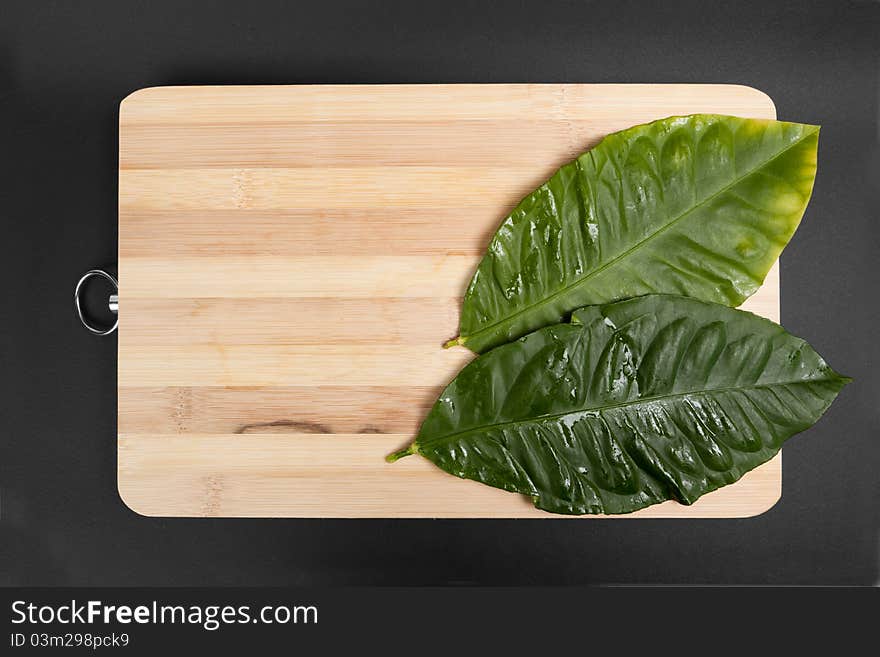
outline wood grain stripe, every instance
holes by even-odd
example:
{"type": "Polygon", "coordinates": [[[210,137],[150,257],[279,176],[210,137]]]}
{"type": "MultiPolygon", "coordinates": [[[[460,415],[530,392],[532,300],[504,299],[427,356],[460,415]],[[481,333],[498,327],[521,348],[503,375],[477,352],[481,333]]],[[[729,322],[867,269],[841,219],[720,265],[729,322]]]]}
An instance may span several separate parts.
{"type": "Polygon", "coordinates": [[[299,386],[251,387],[120,387],[118,404],[130,410],[119,418],[118,432],[125,434],[209,434],[246,435],[286,433],[400,434],[410,440],[416,433],[421,422],[441,391],[441,386],[415,387],[333,385],[317,387],[299,386]]]}
{"type": "Polygon", "coordinates": [[[358,345],[331,345],[325,346],[297,345],[285,346],[263,345],[154,346],[137,351],[120,340],[120,347],[128,352],[125,366],[118,371],[118,386],[318,386],[335,385],[342,381],[354,386],[432,386],[449,381],[474,355],[463,349],[442,350],[438,345],[372,345],[365,349],[358,345]]]}
{"type": "Polygon", "coordinates": [[[247,255],[295,257],[306,255],[338,255],[342,253],[352,256],[453,255],[482,256],[492,235],[516,201],[507,208],[504,201],[494,207],[456,206],[445,205],[420,209],[383,208],[341,209],[320,211],[291,209],[271,211],[246,209],[161,211],[120,211],[120,229],[124,236],[119,247],[120,258],[158,258],[223,255],[234,256],[247,255]]]}
{"type": "Polygon", "coordinates": [[[211,125],[133,124],[125,131],[126,148],[120,163],[120,169],[177,169],[215,167],[282,168],[347,168],[387,166],[449,167],[495,167],[502,165],[526,170],[534,167],[535,153],[552,152],[552,160],[545,157],[548,174],[595,144],[597,131],[593,125],[536,116],[533,120],[393,121],[254,123],[211,125]],[[189,144],[184,151],[179,146],[181,142],[189,144]],[[313,146],[319,140],[320,150],[313,146]]]}
{"type": "Polygon", "coordinates": [[[460,298],[350,298],[338,297],[316,298],[239,298],[215,297],[196,299],[171,299],[131,298],[126,300],[123,320],[124,332],[120,337],[126,345],[180,347],[214,345],[360,345],[419,344],[438,349],[445,341],[438,336],[454,337],[457,333],[460,298]]]}
{"type": "Polygon", "coordinates": [[[610,131],[609,126],[626,126],[670,115],[700,112],[733,114],[746,117],[776,115],[772,101],[760,91],[739,85],[664,85],[659,95],[658,85],[498,84],[462,84],[458,85],[304,85],[261,87],[261,93],[248,86],[155,87],[136,91],[123,99],[120,109],[121,132],[136,124],[178,125],[183,124],[205,125],[268,124],[293,121],[305,121],[318,124],[345,121],[409,121],[416,117],[426,121],[453,121],[468,120],[505,121],[541,116],[556,117],[570,121],[592,121],[598,133],[610,131]]]}
{"type": "Polygon", "coordinates": [[[250,298],[297,297],[310,298],[338,297],[355,298],[450,298],[462,296],[479,260],[478,256],[308,256],[294,258],[253,256],[229,256],[219,254],[209,257],[179,258],[170,257],[128,258],[119,262],[120,285],[124,286],[124,294],[120,302],[120,323],[124,320],[124,299],[143,298],[207,298],[211,297],[250,298]]]}
{"type": "Polygon", "coordinates": [[[436,207],[439,196],[445,204],[498,209],[498,199],[520,199],[546,180],[552,167],[510,167],[498,162],[494,167],[384,166],[276,168],[197,168],[127,169],[119,172],[119,199],[127,210],[197,210],[210,211],[240,208],[271,210],[296,208],[320,210],[386,208],[430,209],[436,207]]]}

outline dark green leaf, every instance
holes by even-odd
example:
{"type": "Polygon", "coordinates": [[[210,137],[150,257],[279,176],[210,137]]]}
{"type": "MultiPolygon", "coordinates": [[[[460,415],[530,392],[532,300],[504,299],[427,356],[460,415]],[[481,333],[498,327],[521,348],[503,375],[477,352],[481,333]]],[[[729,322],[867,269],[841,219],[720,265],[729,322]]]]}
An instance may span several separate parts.
{"type": "Polygon", "coordinates": [[[756,290],[798,226],[811,194],[816,168],[818,126],[712,115],[672,117],[609,135],[597,146],[563,168],[518,205],[497,231],[467,290],[462,310],[459,339],[451,342],[481,352],[563,319],[575,308],[651,293],[673,293],[736,307],[756,290]]]}
{"type": "Polygon", "coordinates": [[[740,310],[679,296],[651,295],[575,311],[571,323],[547,327],[474,359],[445,389],[424,422],[413,446],[388,460],[417,452],[451,474],[533,497],[536,507],[561,514],[626,513],[672,498],[689,505],[705,493],[733,482],[777,453],[784,440],[814,424],[849,380],[835,373],[809,345],[772,322],[740,310]]]}

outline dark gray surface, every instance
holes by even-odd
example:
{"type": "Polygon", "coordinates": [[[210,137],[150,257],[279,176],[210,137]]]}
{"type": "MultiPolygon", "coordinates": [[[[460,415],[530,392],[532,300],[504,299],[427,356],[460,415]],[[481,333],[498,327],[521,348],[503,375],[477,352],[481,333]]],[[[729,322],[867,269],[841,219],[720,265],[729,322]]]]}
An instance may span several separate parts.
{"type": "Polygon", "coordinates": [[[875,2],[593,3],[421,3],[153,2],[11,2],[0,9],[0,94],[4,286],[7,297],[0,330],[2,394],[0,457],[0,583],[30,585],[111,585],[727,583],[811,583],[872,584],[878,579],[878,422],[877,273],[880,212],[880,4],[875,2]],[[780,118],[822,124],[819,171],[814,196],[801,227],[782,258],[782,316],[785,327],[810,341],[837,370],[856,378],[817,426],[791,441],[784,451],[784,495],[774,510],[746,520],[430,521],[214,520],[141,518],[125,508],[115,492],[116,339],[96,339],[79,326],[72,310],[72,286],[84,270],[116,261],[117,103],[137,87],[171,84],[521,82],[711,82],[750,84],[773,97],[780,118]]]}

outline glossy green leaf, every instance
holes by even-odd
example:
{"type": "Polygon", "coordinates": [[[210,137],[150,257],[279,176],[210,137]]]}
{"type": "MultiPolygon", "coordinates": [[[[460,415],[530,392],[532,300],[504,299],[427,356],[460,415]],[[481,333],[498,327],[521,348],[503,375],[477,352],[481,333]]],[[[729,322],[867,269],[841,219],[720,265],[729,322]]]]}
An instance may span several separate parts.
{"type": "Polygon", "coordinates": [[[600,144],[561,169],[515,208],[498,229],[465,294],[458,339],[450,342],[481,352],[563,319],[575,308],[651,293],[672,293],[736,307],[755,292],[798,226],[810,196],[815,175],[819,127],[801,124],[713,115],[696,115],[669,118],[608,135],[600,144]]]}
{"type": "Polygon", "coordinates": [[[445,389],[424,422],[415,442],[406,450],[390,456],[389,461],[417,452],[451,474],[532,497],[537,508],[565,514],[626,513],[672,498],[689,505],[703,494],[733,482],[777,453],[784,440],[814,424],[849,380],[835,373],[809,345],[772,322],[743,311],[679,296],[650,295],[575,311],[571,323],[549,326],[474,359],[445,389]]]}

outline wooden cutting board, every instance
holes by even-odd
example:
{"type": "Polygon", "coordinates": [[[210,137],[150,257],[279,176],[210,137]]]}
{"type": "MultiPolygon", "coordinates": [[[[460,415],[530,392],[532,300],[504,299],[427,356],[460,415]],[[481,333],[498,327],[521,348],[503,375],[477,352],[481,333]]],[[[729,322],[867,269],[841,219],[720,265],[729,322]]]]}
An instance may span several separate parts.
{"type": "MultiPolygon", "coordinates": [[[[386,465],[383,456],[409,443],[439,391],[472,356],[464,349],[442,350],[442,343],[456,335],[461,296],[498,223],[522,197],[609,132],[669,115],[706,112],[775,119],[773,101],[753,88],[729,85],[503,85],[180,87],[147,88],[128,96],[120,107],[119,214],[118,487],[123,501],[139,514],[169,516],[412,517],[557,517],[535,510],[525,498],[452,477],[419,457],[386,465]]],[[[671,502],[633,514],[639,517],[743,517],[765,512],[781,495],[781,464],[779,456],[731,486],[705,496],[690,508],[671,502]]],[[[778,275],[775,267],[762,289],[745,306],[778,321],[778,275]]]]}

